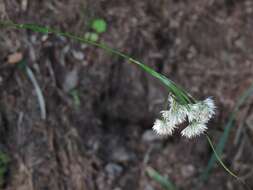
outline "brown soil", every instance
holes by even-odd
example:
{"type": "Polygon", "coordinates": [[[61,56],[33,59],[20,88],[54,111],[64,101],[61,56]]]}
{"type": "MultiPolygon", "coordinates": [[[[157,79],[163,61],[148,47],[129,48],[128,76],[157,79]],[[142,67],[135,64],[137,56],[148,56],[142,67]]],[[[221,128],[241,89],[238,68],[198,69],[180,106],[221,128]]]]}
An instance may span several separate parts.
{"type": "MultiPolygon", "coordinates": [[[[139,189],[144,190],[163,189],[146,175],[146,168],[151,167],[170,178],[179,189],[212,190],[234,189],[239,190],[244,188],[219,166],[215,167],[208,181],[203,184],[198,177],[206,166],[212,152],[203,136],[189,141],[177,135],[162,139],[157,138],[149,131],[162,106],[168,92],[158,82],[132,65],[127,64],[124,60],[107,54],[102,50],[82,45],[68,39],[51,35],[47,36],[29,31],[21,31],[0,28],[0,148],[11,157],[8,173],[5,177],[4,189],[13,190],[57,189],[94,190],[128,190],[139,189]],[[8,62],[8,57],[16,53],[22,53],[23,59],[33,71],[45,98],[47,111],[47,120],[42,120],[34,87],[26,74],[15,65],[8,62]],[[76,106],[68,90],[72,86],[78,90],[80,98],[80,106],[76,106]]],[[[219,139],[230,112],[234,106],[238,97],[250,86],[253,80],[253,2],[249,0],[159,0],[129,1],[117,0],[99,1],[85,0],[52,0],[48,1],[30,0],[1,0],[0,5],[0,18],[12,20],[19,23],[25,22],[41,24],[82,35],[89,30],[88,23],[93,18],[104,18],[108,23],[108,31],[101,36],[100,40],[142,61],[178,83],[200,100],[211,95],[218,104],[217,116],[209,124],[209,131],[214,140],[219,139]]],[[[253,188],[252,160],[253,162],[252,140],[253,136],[252,101],[248,101],[237,116],[237,126],[232,130],[223,158],[228,166],[245,179],[248,184],[253,188]],[[237,146],[234,142],[240,125],[243,129],[237,146]]]]}

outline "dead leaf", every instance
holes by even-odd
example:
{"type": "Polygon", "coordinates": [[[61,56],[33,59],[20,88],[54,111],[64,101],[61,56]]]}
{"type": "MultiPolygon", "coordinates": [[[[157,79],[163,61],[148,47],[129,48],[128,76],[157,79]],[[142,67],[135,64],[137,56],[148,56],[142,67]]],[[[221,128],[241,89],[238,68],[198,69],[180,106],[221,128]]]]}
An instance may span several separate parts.
{"type": "Polygon", "coordinates": [[[23,54],[21,52],[18,52],[14,53],[8,56],[8,63],[11,64],[16,64],[22,60],[23,58],[23,54]]]}

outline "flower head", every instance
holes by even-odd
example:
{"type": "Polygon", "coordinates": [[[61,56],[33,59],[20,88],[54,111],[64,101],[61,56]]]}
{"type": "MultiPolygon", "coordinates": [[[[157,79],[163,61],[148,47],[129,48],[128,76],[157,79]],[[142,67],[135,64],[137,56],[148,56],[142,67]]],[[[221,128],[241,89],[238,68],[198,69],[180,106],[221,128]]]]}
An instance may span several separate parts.
{"type": "Polygon", "coordinates": [[[158,135],[171,135],[175,127],[171,125],[170,124],[163,120],[158,119],[154,122],[153,129],[158,135]]]}
{"type": "Polygon", "coordinates": [[[161,111],[162,117],[166,122],[170,123],[170,125],[177,125],[181,123],[185,120],[186,116],[186,112],[183,112],[185,111],[178,109],[180,110],[175,111],[171,110],[165,110],[161,111]]]}
{"type": "Polygon", "coordinates": [[[195,121],[199,123],[207,123],[215,113],[215,108],[216,108],[212,99],[211,98],[207,98],[206,100],[198,102],[195,104],[190,105],[189,109],[187,114],[188,116],[189,121],[191,122],[195,121]]]}
{"type": "Polygon", "coordinates": [[[157,134],[162,135],[171,135],[178,124],[181,124],[188,116],[189,124],[181,133],[181,135],[190,138],[197,136],[204,132],[207,128],[206,124],[211,118],[215,113],[215,109],[216,107],[213,100],[210,98],[205,99],[204,101],[200,101],[196,103],[193,104],[181,105],[171,96],[170,95],[168,100],[170,103],[170,109],[161,111],[162,117],[162,119],[157,119],[154,124],[153,129],[157,134]]]}
{"type": "Polygon", "coordinates": [[[191,138],[199,135],[203,133],[207,128],[206,124],[194,122],[192,123],[185,128],[181,133],[181,135],[187,137],[187,138],[191,138]]]}
{"type": "Polygon", "coordinates": [[[175,100],[170,96],[169,99],[170,105],[170,109],[168,110],[161,111],[163,119],[171,125],[173,126],[182,123],[184,121],[187,115],[187,110],[185,106],[181,105],[175,100]]]}

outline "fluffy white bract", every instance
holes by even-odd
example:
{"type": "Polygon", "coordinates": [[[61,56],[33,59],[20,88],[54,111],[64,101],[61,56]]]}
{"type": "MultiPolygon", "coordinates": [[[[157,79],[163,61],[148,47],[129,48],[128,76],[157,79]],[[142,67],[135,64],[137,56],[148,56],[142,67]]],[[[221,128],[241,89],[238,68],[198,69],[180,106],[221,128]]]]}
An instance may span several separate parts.
{"type": "Polygon", "coordinates": [[[212,117],[215,113],[216,105],[215,107],[214,101],[210,98],[205,99],[204,101],[200,101],[194,104],[181,105],[171,96],[169,96],[170,108],[171,109],[167,110],[161,111],[162,117],[162,119],[157,119],[154,124],[153,129],[157,134],[162,135],[172,135],[173,132],[177,125],[183,123],[188,116],[189,124],[181,133],[181,135],[190,138],[194,137],[203,133],[207,128],[206,124],[212,117]]]}
{"type": "Polygon", "coordinates": [[[181,133],[181,135],[187,137],[187,138],[191,138],[199,135],[203,133],[207,128],[206,124],[201,123],[197,123],[196,122],[192,123],[185,128],[181,133]]]}
{"type": "Polygon", "coordinates": [[[189,121],[191,122],[195,121],[199,123],[204,123],[204,124],[208,122],[212,117],[215,113],[215,108],[216,108],[212,99],[211,98],[207,98],[206,100],[198,102],[198,103],[190,105],[189,108],[188,113],[187,113],[189,121]]]}
{"type": "Polygon", "coordinates": [[[212,115],[212,117],[215,113],[216,106],[215,106],[214,102],[211,97],[208,97],[208,98],[204,100],[204,104],[206,104],[209,108],[212,115]]]}
{"type": "Polygon", "coordinates": [[[175,127],[168,124],[170,123],[167,123],[167,122],[163,120],[158,119],[154,122],[153,129],[158,135],[172,135],[174,128],[175,127]]]}
{"type": "Polygon", "coordinates": [[[162,117],[166,122],[170,123],[170,125],[174,126],[179,124],[183,122],[186,118],[187,114],[187,110],[185,106],[183,106],[178,103],[170,96],[169,99],[170,105],[170,109],[168,110],[161,111],[162,115],[162,117]]]}
{"type": "Polygon", "coordinates": [[[186,112],[181,109],[176,110],[178,111],[171,110],[167,110],[161,111],[162,117],[162,118],[167,121],[166,122],[173,126],[177,125],[181,123],[185,120],[186,116],[186,112]]]}

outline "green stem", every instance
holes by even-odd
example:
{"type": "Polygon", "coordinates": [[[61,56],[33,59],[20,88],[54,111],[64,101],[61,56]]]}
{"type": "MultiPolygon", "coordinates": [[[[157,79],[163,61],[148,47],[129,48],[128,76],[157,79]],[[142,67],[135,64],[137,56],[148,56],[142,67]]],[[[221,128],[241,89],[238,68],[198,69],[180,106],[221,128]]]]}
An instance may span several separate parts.
{"type": "Polygon", "coordinates": [[[171,80],[164,76],[164,75],[160,74],[148,66],[133,58],[124,53],[110,47],[105,44],[92,41],[89,40],[84,38],[67,32],[63,32],[53,29],[33,24],[20,24],[14,23],[11,21],[7,21],[3,22],[3,20],[0,24],[0,25],[6,27],[12,27],[18,29],[26,29],[41,33],[48,34],[53,34],[65,37],[84,43],[97,47],[115,55],[116,55],[138,66],[143,70],[157,79],[165,85],[171,93],[177,97],[177,100],[182,104],[184,104],[195,103],[196,101],[193,97],[186,92],[183,88],[178,85],[177,85],[171,80]]]}
{"type": "Polygon", "coordinates": [[[239,179],[239,177],[235,174],[225,165],[216,151],[212,142],[211,139],[207,133],[205,134],[209,144],[212,150],[213,151],[216,158],[224,169],[232,176],[237,179],[239,179]]]}
{"type": "Polygon", "coordinates": [[[212,143],[211,139],[207,133],[205,133],[206,137],[211,148],[217,160],[225,170],[226,171],[227,171],[229,175],[230,175],[240,182],[246,189],[251,190],[251,188],[246,184],[244,180],[243,180],[237,175],[228,168],[221,159],[214,147],[213,143],[212,143]]]}

